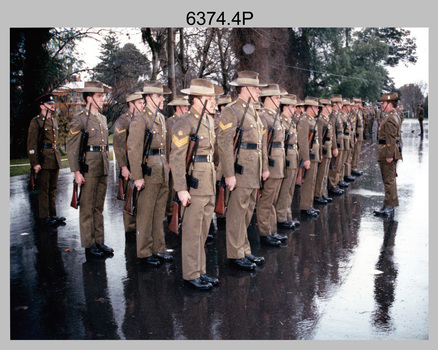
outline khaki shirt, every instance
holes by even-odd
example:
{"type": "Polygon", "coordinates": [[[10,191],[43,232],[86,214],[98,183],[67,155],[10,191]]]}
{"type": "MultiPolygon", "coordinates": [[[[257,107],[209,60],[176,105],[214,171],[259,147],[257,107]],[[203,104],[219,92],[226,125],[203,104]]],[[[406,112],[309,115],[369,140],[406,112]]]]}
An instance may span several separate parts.
{"type": "Polygon", "coordinates": [[[356,137],[359,142],[364,140],[364,135],[363,137],[364,132],[365,122],[364,112],[360,110],[359,110],[357,114],[356,125],[356,137]]]}
{"type": "Polygon", "coordinates": [[[318,129],[316,125],[316,118],[310,116],[304,113],[299,122],[297,127],[298,137],[298,144],[300,160],[307,161],[305,160],[310,160],[313,162],[318,162],[320,158],[320,149],[319,142],[318,129]],[[315,129],[315,133],[313,145],[309,149],[309,135],[313,129],[315,129]]]}
{"type": "Polygon", "coordinates": [[[377,160],[382,161],[388,158],[393,158],[396,160],[402,159],[400,148],[400,142],[401,120],[396,110],[394,110],[386,114],[385,118],[382,120],[380,125],[378,129],[378,145],[377,160]]]}
{"type": "Polygon", "coordinates": [[[243,174],[235,174],[234,165],[236,154],[235,156],[233,143],[237,127],[240,126],[242,116],[247,102],[240,98],[226,106],[223,110],[220,117],[218,133],[219,159],[222,175],[226,177],[236,176],[236,186],[247,188],[261,188],[261,172],[269,169],[262,168],[263,164],[267,164],[267,154],[265,141],[263,138],[263,125],[257,113],[254,109],[252,105],[249,106],[242,126],[241,141],[247,143],[253,143],[257,144],[257,149],[247,149],[241,148],[238,157],[238,164],[244,167],[243,174]],[[262,158],[266,158],[264,162],[262,158]]]}
{"type": "Polygon", "coordinates": [[[291,118],[286,117],[281,115],[281,121],[283,125],[285,132],[285,141],[284,145],[285,149],[285,157],[289,162],[289,166],[286,166],[285,171],[286,173],[288,169],[298,169],[298,154],[297,133],[297,129],[295,121],[291,123],[291,118]],[[289,144],[294,148],[287,148],[289,144]],[[287,144],[286,142],[287,136],[288,137],[287,144]]]}
{"type": "MultiPolygon", "coordinates": [[[[109,171],[109,154],[108,150],[104,150],[103,147],[108,147],[108,130],[106,117],[98,112],[97,114],[91,113],[88,119],[87,129],[89,134],[88,146],[94,146],[101,147],[103,150],[96,152],[86,152],[86,163],[88,166],[88,173],[93,176],[97,176],[108,175],[109,171]]],[[[70,166],[72,172],[80,170],[79,163],[79,156],[82,131],[84,131],[87,122],[88,110],[84,109],[70,119],[70,130],[67,139],[67,154],[70,166]]]]}
{"type": "Polygon", "coordinates": [[[332,158],[332,152],[333,146],[332,148],[333,132],[333,126],[328,116],[322,113],[318,119],[318,127],[317,127],[319,131],[318,136],[319,137],[318,141],[321,147],[321,155],[326,158],[332,158]]]}
{"type": "Polygon", "coordinates": [[[44,122],[45,116],[41,114],[32,119],[28,129],[27,148],[29,158],[32,168],[39,164],[42,169],[58,169],[62,168],[60,155],[57,144],[58,140],[58,124],[56,119],[52,117],[48,118],[45,123],[44,122]],[[41,140],[41,145],[47,144],[47,147],[50,145],[53,147],[38,149],[38,139],[41,131],[44,123],[44,133],[41,140]]]}
{"type": "Polygon", "coordinates": [[[263,164],[263,169],[269,169],[270,174],[270,178],[283,178],[284,176],[285,161],[284,146],[284,139],[285,131],[280,116],[277,116],[277,120],[275,120],[276,111],[265,107],[260,110],[259,113],[260,120],[262,121],[264,129],[263,134],[264,143],[266,143],[266,148],[268,156],[264,161],[267,163],[263,164]],[[269,146],[267,143],[267,139],[270,127],[274,128],[273,134],[271,142],[278,144],[281,144],[281,147],[272,147],[270,156],[269,153],[269,146]],[[274,160],[274,166],[272,167],[268,165],[269,159],[274,160]]]}
{"type": "Polygon", "coordinates": [[[114,132],[113,146],[117,162],[120,168],[127,166],[129,170],[129,165],[127,153],[127,141],[129,133],[129,127],[131,123],[132,119],[132,112],[127,112],[119,117],[116,121],[115,125],[114,132]]]}
{"type": "Polygon", "coordinates": [[[200,114],[192,107],[189,111],[180,117],[175,123],[172,129],[172,145],[169,159],[173,178],[175,191],[180,191],[189,190],[192,195],[201,195],[210,196],[215,194],[216,182],[216,172],[213,161],[214,146],[215,142],[214,121],[210,115],[204,114],[201,121],[198,132],[198,144],[196,156],[206,155],[208,162],[192,162],[189,167],[188,173],[198,180],[198,188],[192,188],[188,189],[186,179],[186,160],[188,148],[191,138],[191,133],[195,134],[200,118],[200,114]]]}
{"type": "Polygon", "coordinates": [[[166,129],[164,116],[158,111],[153,125],[151,125],[155,114],[147,105],[144,111],[135,116],[130,125],[129,130],[129,135],[127,145],[131,176],[132,180],[138,180],[143,178],[150,183],[163,183],[168,182],[168,169],[166,143],[166,129]],[[145,132],[149,129],[152,133],[152,141],[150,149],[159,150],[157,155],[147,155],[147,164],[151,169],[151,176],[143,175],[142,167],[142,163],[146,161],[146,155],[143,155],[144,150],[145,132]]]}

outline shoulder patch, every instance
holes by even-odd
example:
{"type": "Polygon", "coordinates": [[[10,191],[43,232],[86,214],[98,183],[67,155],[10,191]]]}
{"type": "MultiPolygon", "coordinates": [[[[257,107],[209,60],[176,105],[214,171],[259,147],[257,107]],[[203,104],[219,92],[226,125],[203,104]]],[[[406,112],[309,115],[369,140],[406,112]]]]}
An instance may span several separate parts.
{"type": "Polygon", "coordinates": [[[262,135],[266,134],[267,130],[268,129],[264,129],[262,135]]]}
{"type": "Polygon", "coordinates": [[[225,130],[231,127],[232,126],[232,122],[229,123],[224,125],[221,120],[219,123],[220,128],[223,130],[225,130]]]}
{"type": "Polygon", "coordinates": [[[70,133],[73,135],[79,134],[78,133],[82,130],[79,130],[75,132],[74,133],[72,129],[70,129],[70,133]]]}
{"type": "Polygon", "coordinates": [[[121,133],[125,132],[126,130],[127,129],[119,130],[116,126],[115,130],[118,131],[116,132],[120,134],[121,133]]]}
{"type": "Polygon", "coordinates": [[[180,139],[175,135],[173,135],[172,142],[179,148],[187,144],[189,139],[189,137],[188,135],[180,139]]]}

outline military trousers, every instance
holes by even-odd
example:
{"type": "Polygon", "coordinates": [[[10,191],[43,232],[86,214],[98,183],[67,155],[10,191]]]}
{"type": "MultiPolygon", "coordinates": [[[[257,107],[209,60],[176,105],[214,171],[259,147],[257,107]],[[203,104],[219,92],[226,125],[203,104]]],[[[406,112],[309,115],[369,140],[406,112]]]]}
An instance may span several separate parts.
{"type": "Polygon", "coordinates": [[[316,177],[315,190],[314,197],[320,197],[326,194],[327,185],[327,181],[331,159],[327,157],[323,156],[321,163],[318,164],[317,176],[316,177]]]}
{"type": "Polygon", "coordinates": [[[333,169],[332,168],[331,170],[329,165],[328,184],[328,189],[333,189],[338,188],[338,184],[340,180],[340,175],[339,175],[343,166],[343,162],[342,164],[344,150],[339,150],[338,148],[338,156],[333,158],[332,162],[333,166],[334,164],[333,169]]]}
{"type": "Polygon", "coordinates": [[[303,177],[300,196],[300,210],[308,210],[313,207],[314,194],[316,179],[317,172],[318,168],[318,162],[314,161],[311,161],[310,168],[303,173],[303,177]]]}
{"type": "Polygon", "coordinates": [[[257,194],[257,188],[244,188],[239,186],[229,193],[229,198],[226,216],[226,241],[227,259],[239,259],[251,254],[251,248],[248,238],[247,229],[251,221],[253,215],[257,194]]]}
{"type": "Polygon", "coordinates": [[[351,170],[354,171],[358,171],[358,163],[362,146],[363,141],[357,141],[355,145],[352,159],[351,166],[351,170]]]}
{"type": "Polygon", "coordinates": [[[136,225],[137,233],[136,237],[137,251],[137,258],[146,258],[155,254],[165,253],[165,242],[163,220],[165,215],[168,190],[168,185],[167,181],[162,183],[151,183],[145,178],[145,185],[142,190],[138,192],[138,196],[136,208],[136,225]]]}
{"type": "Polygon", "coordinates": [[[384,185],[385,193],[384,202],[384,206],[391,207],[395,207],[399,206],[397,187],[396,180],[397,174],[396,172],[397,162],[398,161],[394,160],[390,163],[386,162],[386,160],[379,161],[382,179],[384,185]]]}
{"type": "Polygon", "coordinates": [[[56,207],[56,193],[59,173],[59,169],[42,169],[37,173],[38,195],[38,202],[39,218],[42,219],[46,218],[57,215],[56,207]]]}
{"type": "Polygon", "coordinates": [[[265,182],[261,193],[261,197],[257,204],[256,213],[257,221],[257,225],[260,236],[268,236],[273,234],[277,232],[277,217],[275,208],[280,190],[282,178],[268,178],[265,182]]]}
{"type": "Polygon", "coordinates": [[[79,212],[80,210],[80,224],[81,246],[84,248],[89,248],[96,243],[104,243],[104,221],[103,212],[108,180],[108,175],[94,176],[85,173],[84,177],[86,182],[81,185],[79,212]]]}
{"type": "Polygon", "coordinates": [[[184,215],[182,223],[181,240],[182,274],[184,280],[190,280],[195,279],[206,273],[206,255],[204,246],[208,235],[215,205],[214,201],[216,197],[212,196],[205,196],[191,195],[191,203],[188,207],[182,208],[184,215]]]}
{"type": "Polygon", "coordinates": [[[282,222],[292,219],[292,203],[295,189],[295,185],[298,169],[292,169],[286,168],[285,176],[282,180],[281,186],[277,201],[275,205],[277,220],[277,222],[282,222]]]}
{"type": "Polygon", "coordinates": [[[351,169],[350,165],[352,153],[351,154],[352,150],[349,146],[348,150],[347,147],[344,151],[343,158],[343,167],[341,172],[339,175],[339,179],[340,181],[344,179],[342,178],[345,176],[349,176],[351,173],[351,169]]]}

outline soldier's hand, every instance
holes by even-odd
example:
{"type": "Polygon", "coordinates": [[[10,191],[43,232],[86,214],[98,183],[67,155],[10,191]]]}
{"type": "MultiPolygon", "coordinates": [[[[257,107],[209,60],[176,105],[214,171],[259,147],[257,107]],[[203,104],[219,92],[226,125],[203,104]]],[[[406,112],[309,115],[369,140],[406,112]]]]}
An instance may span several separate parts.
{"type": "Polygon", "coordinates": [[[226,185],[229,189],[231,191],[235,188],[236,184],[236,177],[234,176],[230,176],[232,177],[225,177],[225,183],[226,185]]]}
{"type": "Polygon", "coordinates": [[[386,161],[387,163],[391,163],[393,160],[393,158],[386,158],[386,161]]]}
{"type": "Polygon", "coordinates": [[[338,149],[337,148],[332,151],[334,152],[332,152],[334,157],[337,157],[338,155],[338,149]]]}
{"type": "Polygon", "coordinates": [[[141,191],[144,186],[144,182],[145,183],[143,178],[137,180],[136,181],[135,179],[134,184],[137,189],[137,191],[141,191]]]}
{"type": "Polygon", "coordinates": [[[178,197],[182,204],[182,205],[186,207],[187,206],[191,203],[190,202],[191,197],[188,191],[178,191],[178,197]]]}
{"type": "Polygon", "coordinates": [[[271,173],[267,170],[263,172],[262,173],[262,177],[263,181],[265,181],[269,178],[270,174],[271,173]]]}
{"type": "Polygon", "coordinates": [[[33,168],[36,174],[37,173],[41,170],[41,165],[38,164],[33,167],[33,168]]]}
{"type": "Polygon", "coordinates": [[[121,168],[121,172],[123,177],[126,181],[128,181],[130,176],[130,172],[126,166],[125,166],[121,168]]]}
{"type": "Polygon", "coordinates": [[[311,163],[310,160],[305,160],[307,161],[304,161],[303,165],[306,170],[309,170],[310,168],[311,163]]]}
{"type": "Polygon", "coordinates": [[[85,180],[83,176],[80,172],[81,171],[75,171],[74,174],[75,178],[75,182],[77,183],[79,187],[85,182],[85,180]]]}

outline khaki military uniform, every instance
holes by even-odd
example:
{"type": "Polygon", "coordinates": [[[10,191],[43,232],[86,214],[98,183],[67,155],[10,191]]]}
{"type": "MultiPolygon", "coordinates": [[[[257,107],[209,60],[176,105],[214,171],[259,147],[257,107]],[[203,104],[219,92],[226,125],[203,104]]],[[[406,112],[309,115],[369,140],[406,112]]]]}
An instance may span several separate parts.
{"type": "MultiPolygon", "coordinates": [[[[127,141],[129,133],[129,129],[132,119],[133,115],[131,112],[127,112],[119,117],[116,121],[115,125],[114,132],[113,146],[116,158],[119,168],[126,167],[130,170],[129,163],[127,153],[127,141]]],[[[135,212],[133,216],[123,210],[123,219],[125,232],[129,232],[136,231],[136,221],[135,212]]],[[[124,185],[124,192],[126,192],[128,185],[128,181],[123,181],[124,185]]],[[[126,201],[122,202],[125,206],[126,201]]]]}
{"type": "Polygon", "coordinates": [[[284,177],[285,159],[284,146],[284,129],[280,115],[275,122],[276,111],[268,108],[264,108],[259,111],[259,116],[264,128],[263,133],[263,138],[267,148],[268,157],[265,158],[263,168],[269,170],[270,174],[269,178],[264,182],[261,197],[257,205],[256,211],[258,228],[260,236],[268,236],[277,232],[277,219],[275,206],[277,202],[282,180],[284,177]],[[272,144],[271,154],[269,156],[269,146],[266,142],[270,127],[273,127],[272,144]]]}
{"type": "Polygon", "coordinates": [[[58,125],[57,120],[52,117],[46,119],[44,115],[40,114],[32,119],[28,129],[27,148],[31,168],[39,164],[42,167],[37,176],[38,186],[38,198],[39,218],[41,219],[56,216],[56,193],[59,171],[62,167],[60,155],[57,144],[58,140],[58,125]],[[39,150],[38,139],[41,131],[44,123],[44,136],[41,141],[42,148],[39,150]]]}
{"type": "Polygon", "coordinates": [[[188,207],[182,208],[184,215],[182,223],[182,242],[181,251],[183,280],[193,280],[206,273],[206,256],[204,247],[210,226],[214,209],[216,174],[213,158],[215,140],[214,121],[210,115],[204,113],[198,132],[199,141],[194,164],[192,162],[187,172],[198,180],[198,188],[188,188],[186,178],[186,159],[190,138],[190,134],[195,133],[200,119],[200,114],[192,107],[189,111],[178,119],[172,128],[172,149],[170,155],[170,161],[174,182],[174,191],[190,191],[191,203],[188,207]]]}
{"type": "Polygon", "coordinates": [[[90,248],[96,243],[104,243],[104,221],[103,212],[108,180],[109,166],[108,137],[108,130],[106,117],[99,113],[90,113],[87,123],[88,110],[84,110],[71,118],[70,125],[70,130],[67,139],[67,153],[70,166],[72,172],[79,171],[79,157],[81,137],[86,125],[89,135],[86,157],[86,162],[89,171],[83,174],[85,181],[81,187],[79,214],[80,220],[81,245],[85,248],[90,248]]]}
{"type": "Polygon", "coordinates": [[[364,138],[364,114],[360,109],[357,113],[356,124],[356,130],[355,134],[356,138],[356,142],[354,146],[354,148],[351,165],[351,170],[354,171],[358,171],[358,163],[362,146],[362,145],[364,138]]]}
{"type": "MultiPolygon", "coordinates": [[[[172,136],[172,130],[173,126],[180,116],[179,117],[176,113],[174,115],[166,119],[166,146],[167,154],[169,155],[171,150],[172,136]]],[[[173,187],[174,182],[173,179],[172,171],[170,169],[169,178],[169,190],[167,202],[166,207],[166,215],[168,216],[172,215],[173,205],[173,199],[176,193],[173,187]]],[[[169,163],[169,157],[167,160],[168,160],[169,163]]]]}
{"type": "Polygon", "coordinates": [[[236,176],[236,188],[230,192],[226,216],[226,243],[228,259],[240,259],[252,253],[247,235],[247,230],[253,214],[256,201],[257,191],[261,186],[262,167],[267,163],[266,145],[263,145],[263,125],[252,105],[249,106],[242,127],[242,146],[238,155],[238,164],[243,166],[243,174],[236,173],[234,168],[235,158],[233,143],[237,128],[240,124],[246,104],[243,99],[237,97],[237,100],[225,107],[220,116],[218,139],[220,165],[222,176],[227,177],[236,176]]]}
{"type": "Polygon", "coordinates": [[[309,169],[307,170],[303,167],[303,177],[301,189],[300,210],[307,210],[311,209],[313,204],[317,170],[320,157],[319,134],[315,118],[304,113],[297,127],[298,137],[298,145],[300,158],[300,162],[303,161],[310,160],[311,164],[309,169]],[[315,135],[313,144],[309,149],[309,136],[312,129],[315,129],[315,135]]]}
{"type": "Polygon", "coordinates": [[[327,184],[327,180],[329,169],[330,164],[332,156],[332,151],[337,147],[336,144],[333,144],[333,138],[334,134],[333,125],[330,120],[330,117],[322,113],[321,114],[318,120],[319,140],[318,140],[321,147],[321,153],[322,159],[318,166],[315,188],[314,198],[325,196],[326,192],[327,184]]]}
{"type": "Polygon", "coordinates": [[[144,188],[138,192],[138,196],[136,208],[137,246],[137,258],[145,258],[157,254],[165,254],[165,245],[163,221],[166,210],[166,204],[168,193],[168,166],[166,154],[166,129],[164,116],[158,112],[153,125],[151,125],[154,118],[154,113],[147,105],[143,112],[135,116],[130,125],[129,132],[129,136],[127,145],[128,151],[128,158],[131,169],[131,178],[134,180],[144,179],[144,188]],[[152,133],[152,141],[147,161],[147,165],[152,169],[150,175],[143,174],[142,165],[143,161],[146,160],[146,154],[143,158],[145,132],[148,128],[152,133]]]}
{"type": "Polygon", "coordinates": [[[378,130],[378,147],[377,158],[380,168],[385,190],[384,206],[389,207],[396,207],[399,205],[396,181],[397,172],[396,171],[397,161],[402,159],[400,140],[401,122],[396,110],[394,110],[386,114],[385,118],[382,120],[378,130]],[[388,158],[393,158],[393,162],[389,163],[385,160],[388,158]]]}
{"type": "Polygon", "coordinates": [[[335,116],[332,120],[333,131],[333,135],[332,146],[336,146],[338,150],[338,155],[333,161],[333,157],[329,168],[328,179],[328,189],[331,190],[338,188],[338,184],[340,180],[340,174],[343,166],[342,159],[343,161],[344,143],[343,139],[344,137],[343,133],[344,125],[344,120],[342,115],[340,111],[334,111],[335,116]]]}
{"type": "Polygon", "coordinates": [[[343,171],[340,175],[341,181],[345,176],[349,176],[351,173],[351,168],[350,163],[351,165],[352,152],[354,145],[354,118],[351,113],[346,114],[346,123],[344,131],[345,140],[344,147],[345,152],[344,155],[344,162],[343,171]]]}
{"type": "Polygon", "coordinates": [[[295,187],[295,183],[298,170],[298,163],[299,157],[298,153],[297,134],[296,123],[292,121],[291,125],[291,119],[281,115],[281,120],[286,136],[289,135],[287,143],[284,144],[285,150],[285,167],[284,176],[276,204],[276,210],[277,222],[284,222],[288,220],[292,220],[292,204],[295,187]]]}

